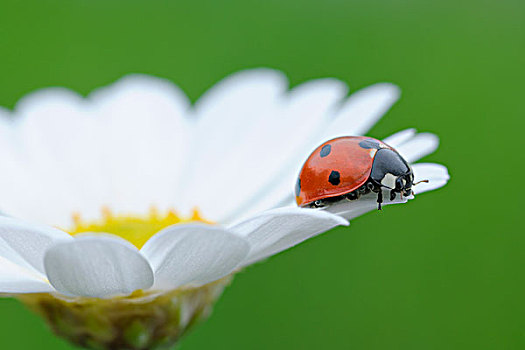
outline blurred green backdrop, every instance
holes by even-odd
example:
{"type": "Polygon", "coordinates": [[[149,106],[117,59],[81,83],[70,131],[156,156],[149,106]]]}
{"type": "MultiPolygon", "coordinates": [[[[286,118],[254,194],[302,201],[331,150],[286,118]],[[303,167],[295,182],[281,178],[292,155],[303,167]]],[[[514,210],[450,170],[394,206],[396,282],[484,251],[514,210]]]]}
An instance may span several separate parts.
{"type": "MultiPolygon", "coordinates": [[[[251,268],[239,275],[220,301],[211,319],[183,340],[181,349],[525,349],[525,239],[523,221],[519,220],[521,183],[515,177],[524,174],[523,155],[524,102],[525,2],[521,0],[476,1],[360,0],[265,0],[181,1],[79,0],[2,0],[0,7],[0,105],[12,107],[19,97],[37,88],[60,84],[85,94],[130,72],[148,73],[175,80],[194,100],[221,77],[243,68],[264,66],[284,70],[294,85],[312,78],[333,76],[348,82],[352,90],[380,81],[391,81],[403,87],[403,98],[372,131],[371,136],[382,137],[406,127],[439,133],[443,146],[426,160],[446,163],[453,177],[446,188],[420,197],[406,206],[388,207],[381,213],[371,213],[353,222],[351,228],[334,230],[251,268]]],[[[14,300],[0,300],[0,348],[5,349],[71,349],[67,344],[51,335],[41,321],[14,300]]]]}

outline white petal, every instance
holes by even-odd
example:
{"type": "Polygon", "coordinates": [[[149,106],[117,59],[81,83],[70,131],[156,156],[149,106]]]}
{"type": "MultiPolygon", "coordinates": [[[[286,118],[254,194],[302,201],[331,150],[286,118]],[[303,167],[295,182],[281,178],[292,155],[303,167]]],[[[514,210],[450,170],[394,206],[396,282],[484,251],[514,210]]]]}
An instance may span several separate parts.
{"type": "Polygon", "coordinates": [[[406,129],[389,136],[382,141],[394,148],[396,148],[400,146],[400,145],[414,137],[416,134],[416,130],[412,128],[408,129],[406,129]]]}
{"type": "MultiPolygon", "coordinates": [[[[213,189],[216,194],[213,198],[205,187],[200,186],[202,194],[200,202],[207,202],[218,211],[216,220],[229,221],[235,217],[254,212],[250,207],[256,204],[268,194],[268,188],[272,189],[292,167],[294,172],[297,165],[298,153],[304,153],[303,149],[308,149],[328,122],[346,94],[347,89],[345,84],[335,79],[319,79],[304,83],[273,99],[272,103],[265,103],[265,109],[254,108],[249,117],[257,116],[254,122],[244,129],[235,129],[235,135],[227,142],[238,145],[230,147],[231,152],[213,158],[221,161],[217,166],[217,170],[213,172],[212,181],[223,179],[222,183],[228,183],[220,189],[213,189]],[[232,187],[244,189],[241,191],[231,191],[232,187]],[[221,201],[221,206],[215,206],[216,201],[221,201]],[[273,106],[274,110],[267,110],[268,106],[273,106]]],[[[204,180],[197,180],[195,184],[202,184],[204,180]]],[[[207,175],[206,170],[201,173],[207,175]]],[[[247,116],[242,115],[243,120],[247,116]]]]}
{"type": "Polygon", "coordinates": [[[199,160],[188,173],[188,181],[186,200],[193,205],[199,205],[205,216],[218,221],[226,220],[261,196],[262,191],[280,172],[281,167],[286,165],[298,150],[302,148],[323,124],[323,120],[330,116],[329,112],[346,93],[346,86],[338,81],[331,79],[317,80],[300,85],[288,93],[285,91],[287,84],[286,78],[278,72],[267,70],[254,70],[237,74],[220,83],[202,98],[197,105],[199,116],[199,136],[194,146],[193,156],[199,160]]]}
{"type": "Polygon", "coordinates": [[[10,118],[10,113],[8,109],[4,107],[0,106],[0,124],[3,123],[8,122],[10,118]]]}
{"type": "Polygon", "coordinates": [[[75,93],[65,89],[52,88],[39,91],[22,100],[14,112],[19,124],[15,140],[20,143],[23,153],[17,156],[23,171],[33,177],[27,181],[22,178],[10,179],[16,186],[28,186],[31,199],[23,198],[23,212],[7,210],[12,215],[63,227],[69,227],[72,223],[72,214],[80,211],[85,219],[100,214],[100,207],[105,204],[104,197],[108,192],[109,185],[102,157],[105,151],[102,146],[103,127],[85,99],[75,93]],[[47,205],[51,200],[54,205],[47,205]]]}
{"type": "Polygon", "coordinates": [[[109,183],[103,203],[118,213],[137,213],[146,212],[153,204],[160,209],[167,209],[181,199],[176,191],[183,170],[183,162],[189,150],[189,141],[192,135],[192,122],[189,118],[190,103],[185,94],[176,86],[167,80],[141,75],[130,75],[112,85],[93,92],[88,98],[100,123],[100,135],[99,142],[104,151],[101,156],[104,167],[102,172],[109,183]]]}
{"type": "Polygon", "coordinates": [[[422,180],[428,180],[428,183],[420,183],[414,186],[414,192],[418,194],[439,188],[445,185],[448,181],[450,177],[448,171],[446,167],[442,165],[433,163],[419,163],[412,166],[415,178],[414,182],[416,183],[422,180]]]}
{"type": "Polygon", "coordinates": [[[26,293],[49,292],[53,291],[43,273],[38,270],[43,271],[42,261],[45,250],[52,244],[56,242],[61,241],[59,237],[63,235],[72,238],[66,233],[46,227],[38,227],[5,217],[0,217],[0,293],[26,293]]]}
{"type": "MultiPolygon", "coordinates": [[[[58,225],[63,225],[69,221],[73,209],[82,200],[81,195],[82,187],[73,180],[73,164],[68,164],[67,155],[76,150],[75,144],[69,144],[69,140],[83,140],[82,135],[85,129],[82,100],[80,96],[66,89],[48,88],[33,93],[25,97],[17,104],[10,124],[2,137],[7,136],[11,144],[0,151],[0,162],[6,165],[0,175],[0,208],[11,215],[34,221],[58,225]],[[67,122],[75,119],[75,123],[67,122]],[[55,203],[50,207],[49,202],[55,203]]],[[[75,154],[78,160],[83,158],[83,154],[75,154]]]]}
{"type": "Polygon", "coordinates": [[[116,212],[142,212],[155,204],[161,209],[173,206],[174,198],[180,199],[176,191],[191,131],[186,113],[190,105],[184,93],[171,83],[164,80],[146,76],[128,76],[109,86],[95,91],[86,99],[67,89],[51,88],[41,90],[24,97],[17,105],[11,117],[15,122],[7,121],[4,116],[0,125],[0,161],[2,168],[0,175],[0,208],[11,215],[49,224],[65,227],[70,226],[72,213],[80,212],[85,219],[99,218],[101,206],[109,206],[116,212]]]}
{"type": "Polygon", "coordinates": [[[229,227],[229,230],[244,238],[249,242],[251,247],[249,255],[247,256],[242,265],[247,265],[275,254],[296,245],[305,240],[339,225],[349,225],[345,219],[329,213],[318,210],[290,207],[288,208],[280,208],[264,212],[244,221],[229,227]]]}
{"type": "Polygon", "coordinates": [[[43,275],[38,273],[34,270],[22,267],[1,256],[0,257],[0,293],[45,293],[54,291],[53,287],[48,283],[43,275]]]}
{"type": "Polygon", "coordinates": [[[364,135],[390,108],[399,98],[400,94],[399,88],[393,84],[385,83],[380,83],[362,89],[352,94],[343,106],[333,122],[329,126],[320,139],[327,140],[341,136],[364,135]]]}
{"type": "Polygon", "coordinates": [[[395,149],[410,163],[414,162],[434,152],[437,148],[439,144],[439,139],[436,135],[429,133],[420,133],[412,138],[404,142],[395,149]]]}
{"type": "Polygon", "coordinates": [[[19,211],[24,205],[24,187],[20,185],[16,186],[18,182],[23,182],[29,175],[24,171],[20,165],[18,154],[19,148],[13,143],[13,122],[6,117],[0,117],[0,164],[2,164],[2,171],[0,171],[0,211],[4,214],[8,211],[19,211]]]}
{"type": "Polygon", "coordinates": [[[71,242],[61,243],[49,249],[44,258],[45,269],[50,282],[58,291],[66,295],[93,297],[104,297],[116,295],[127,295],[138,289],[148,289],[153,283],[153,274],[150,266],[147,261],[138,251],[135,247],[128,243],[107,236],[89,237],[77,237],[71,242]]]}
{"type": "MultiPolygon", "coordinates": [[[[279,114],[282,99],[287,87],[286,77],[281,72],[265,69],[257,69],[236,73],[218,83],[196,102],[196,111],[198,122],[195,137],[190,146],[191,155],[186,166],[185,176],[182,180],[182,196],[180,202],[189,208],[198,205],[207,218],[218,221],[224,209],[236,204],[239,196],[236,191],[230,191],[231,185],[246,174],[236,174],[236,171],[249,171],[248,167],[243,168],[237,158],[257,144],[250,137],[265,125],[269,118],[279,114]]],[[[259,157],[259,150],[252,157],[259,157]]]]}
{"type": "Polygon", "coordinates": [[[228,223],[228,224],[249,218],[258,213],[275,208],[287,206],[291,203],[295,205],[295,199],[294,188],[299,172],[297,171],[291,171],[288,169],[283,169],[280,176],[281,178],[276,180],[272,183],[262,188],[258,197],[250,198],[250,200],[246,200],[242,208],[234,213],[236,215],[229,216],[224,222],[228,223]]]}
{"type": "Polygon", "coordinates": [[[60,230],[45,226],[36,225],[19,220],[2,216],[0,216],[0,256],[4,257],[9,260],[25,268],[31,268],[43,273],[44,271],[43,260],[46,250],[52,246],[60,242],[72,240],[70,235],[60,230]]]}
{"type": "Polygon", "coordinates": [[[247,254],[249,250],[249,244],[243,239],[218,227],[195,224],[173,226],[165,229],[153,236],[143,247],[141,251],[148,259],[155,273],[155,283],[152,289],[171,289],[187,284],[204,284],[218,279],[232,272],[247,254]]]}

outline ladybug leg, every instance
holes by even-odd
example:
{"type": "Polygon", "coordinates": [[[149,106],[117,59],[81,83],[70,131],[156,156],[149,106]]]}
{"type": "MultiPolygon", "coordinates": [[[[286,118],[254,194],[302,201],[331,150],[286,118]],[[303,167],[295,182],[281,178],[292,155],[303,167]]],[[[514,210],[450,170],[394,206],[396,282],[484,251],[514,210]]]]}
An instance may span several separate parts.
{"type": "Polygon", "coordinates": [[[358,195],[356,191],[348,193],[345,197],[347,200],[354,200],[358,199],[358,195]]]}
{"type": "Polygon", "coordinates": [[[378,192],[378,196],[377,200],[378,206],[378,210],[382,210],[382,205],[381,205],[383,201],[382,189],[380,188],[378,192]]]}
{"type": "Polygon", "coordinates": [[[324,207],[324,204],[322,200],[317,200],[313,202],[310,206],[313,208],[320,208],[324,207]]]}
{"type": "Polygon", "coordinates": [[[396,196],[396,192],[395,189],[392,189],[390,192],[390,201],[393,201],[394,200],[396,196]]]}

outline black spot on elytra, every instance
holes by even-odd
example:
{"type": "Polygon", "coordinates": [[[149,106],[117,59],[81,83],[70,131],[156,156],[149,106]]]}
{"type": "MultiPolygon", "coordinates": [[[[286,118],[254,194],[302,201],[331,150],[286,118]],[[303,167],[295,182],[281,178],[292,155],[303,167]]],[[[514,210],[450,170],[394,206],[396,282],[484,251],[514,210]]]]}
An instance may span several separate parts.
{"type": "Polygon", "coordinates": [[[328,144],[324,146],[323,146],[320,152],[320,156],[323,157],[325,157],[329,155],[331,151],[331,146],[332,145],[328,144]]]}
{"type": "Polygon", "coordinates": [[[360,147],[364,148],[365,149],[379,149],[381,148],[379,142],[375,140],[370,139],[366,139],[359,142],[360,147]]]}
{"type": "Polygon", "coordinates": [[[298,196],[299,196],[301,188],[301,180],[302,179],[298,178],[296,183],[295,190],[295,195],[298,196]]]}
{"type": "Polygon", "coordinates": [[[340,173],[337,171],[332,171],[329,176],[328,182],[329,181],[332,185],[336,186],[340,184],[340,173]]]}

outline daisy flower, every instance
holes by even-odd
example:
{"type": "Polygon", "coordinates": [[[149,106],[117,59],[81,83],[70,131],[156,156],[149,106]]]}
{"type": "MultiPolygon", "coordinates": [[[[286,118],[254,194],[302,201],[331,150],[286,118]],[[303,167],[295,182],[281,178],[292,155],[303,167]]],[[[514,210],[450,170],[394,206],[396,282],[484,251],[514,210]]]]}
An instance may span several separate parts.
{"type": "MultiPolygon", "coordinates": [[[[298,208],[294,203],[294,186],[299,170],[311,151],[325,140],[344,135],[364,135],[400,96],[398,88],[390,84],[377,84],[353,93],[348,98],[345,84],[335,79],[320,79],[304,83],[290,90],[285,76],[278,71],[259,69],[237,73],[216,84],[193,105],[179,88],[167,80],[141,75],[128,76],[85,97],[63,88],[48,88],[30,94],[19,101],[14,110],[0,109],[0,254],[0,294],[16,297],[40,314],[57,334],[78,345],[96,349],[150,349],[175,343],[195,322],[205,318],[233,274],[242,268],[266,258],[376,208],[375,196],[319,209],[298,208]]],[[[411,163],[434,151],[439,143],[436,136],[409,129],[386,138],[385,142],[395,148],[411,163]]],[[[416,180],[427,179],[430,183],[418,185],[418,193],[444,186],[448,179],[447,168],[436,164],[412,164],[416,180]]],[[[408,200],[399,198],[389,204],[408,200]]]]}

